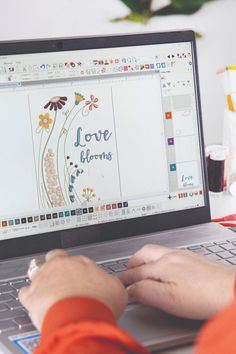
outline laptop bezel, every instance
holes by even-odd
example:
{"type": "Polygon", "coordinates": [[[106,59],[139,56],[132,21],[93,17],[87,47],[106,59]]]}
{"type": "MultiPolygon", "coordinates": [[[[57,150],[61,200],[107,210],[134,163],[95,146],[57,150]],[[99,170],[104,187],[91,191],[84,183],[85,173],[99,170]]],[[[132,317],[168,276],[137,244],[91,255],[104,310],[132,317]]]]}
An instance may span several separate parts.
{"type": "Polygon", "coordinates": [[[30,254],[45,252],[53,248],[64,248],[93,243],[98,243],[115,239],[119,239],[188,226],[205,223],[210,221],[210,211],[207,178],[206,177],[206,168],[204,154],[204,142],[202,122],[202,115],[200,97],[199,79],[196,46],[195,35],[194,31],[177,31],[173,32],[149,33],[117,35],[84,37],[38,40],[0,42],[0,55],[22,54],[31,53],[51,52],[106,48],[160,44],[168,43],[191,42],[192,46],[194,75],[195,81],[197,106],[200,147],[200,151],[202,160],[203,184],[205,203],[204,207],[142,217],[90,226],[38,234],[0,241],[0,259],[3,259],[22,256],[30,254]]]}

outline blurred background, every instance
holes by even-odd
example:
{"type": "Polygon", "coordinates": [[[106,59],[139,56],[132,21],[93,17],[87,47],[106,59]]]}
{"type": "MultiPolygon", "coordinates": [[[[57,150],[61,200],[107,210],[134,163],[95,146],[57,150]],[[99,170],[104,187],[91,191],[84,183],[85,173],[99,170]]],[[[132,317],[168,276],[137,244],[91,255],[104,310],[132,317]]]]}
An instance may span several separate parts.
{"type": "MultiPolygon", "coordinates": [[[[154,31],[160,31],[180,29],[192,29],[201,33],[202,38],[197,40],[199,64],[205,140],[205,144],[222,143],[223,114],[226,103],[220,80],[216,73],[217,69],[230,65],[236,65],[236,0],[217,0],[208,2],[196,13],[189,15],[179,15],[157,16],[150,19],[147,24],[137,23],[128,21],[112,22],[114,18],[127,16],[130,12],[127,6],[120,0],[42,0],[38,1],[26,0],[11,0],[2,4],[0,14],[0,40],[10,40],[32,38],[43,38],[120,33],[154,31]]],[[[152,5],[155,9],[169,4],[171,0],[154,0],[152,5]]]]}

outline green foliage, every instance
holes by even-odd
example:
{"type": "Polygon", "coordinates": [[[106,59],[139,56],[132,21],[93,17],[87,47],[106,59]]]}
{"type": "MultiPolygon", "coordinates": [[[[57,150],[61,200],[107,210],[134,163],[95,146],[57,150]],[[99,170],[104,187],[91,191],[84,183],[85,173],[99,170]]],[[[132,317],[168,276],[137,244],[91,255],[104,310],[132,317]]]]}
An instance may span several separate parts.
{"type": "Polygon", "coordinates": [[[129,20],[135,22],[146,23],[151,17],[155,16],[159,16],[179,14],[183,14],[187,15],[192,14],[198,11],[202,6],[204,4],[210,1],[215,1],[213,0],[171,0],[171,4],[158,10],[151,11],[151,6],[152,0],[120,0],[131,10],[130,14],[123,18],[117,18],[112,21],[129,20]]]}
{"type": "Polygon", "coordinates": [[[177,8],[189,7],[194,6],[200,6],[207,2],[211,1],[209,0],[173,0],[171,1],[174,7],[175,6],[177,8]]]}
{"type": "Polygon", "coordinates": [[[122,0],[122,1],[126,6],[130,8],[130,10],[134,13],[142,13],[149,12],[151,7],[151,4],[152,0],[122,0]]]}
{"type": "Polygon", "coordinates": [[[148,14],[142,14],[134,12],[132,12],[126,16],[122,18],[116,18],[112,19],[112,22],[119,22],[123,20],[125,20],[133,22],[146,24],[150,18],[150,15],[148,14]]]}

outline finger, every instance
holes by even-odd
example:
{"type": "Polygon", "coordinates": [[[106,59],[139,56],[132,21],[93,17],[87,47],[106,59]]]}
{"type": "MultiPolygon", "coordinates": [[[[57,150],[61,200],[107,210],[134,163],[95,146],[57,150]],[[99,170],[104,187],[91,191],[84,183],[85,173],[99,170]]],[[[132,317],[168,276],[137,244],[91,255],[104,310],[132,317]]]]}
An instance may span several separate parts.
{"type": "Polygon", "coordinates": [[[150,244],[145,246],[135,254],[134,255],[129,261],[127,265],[128,269],[140,266],[140,265],[159,260],[162,257],[167,254],[174,251],[173,250],[173,249],[162,246],[150,244]]]}
{"type": "Polygon", "coordinates": [[[28,270],[27,274],[30,280],[32,281],[36,274],[39,269],[39,266],[37,266],[33,268],[28,270]]]}
{"type": "Polygon", "coordinates": [[[27,302],[27,299],[29,295],[30,290],[30,286],[25,286],[27,287],[22,287],[19,291],[18,295],[19,299],[23,306],[28,307],[26,306],[27,302]]]}
{"type": "Polygon", "coordinates": [[[148,279],[135,283],[127,288],[128,296],[135,299],[139,302],[162,310],[170,313],[175,314],[177,310],[176,309],[174,297],[170,290],[171,286],[169,283],[164,283],[148,279]]]}
{"type": "Polygon", "coordinates": [[[97,264],[91,259],[85,256],[79,255],[75,255],[77,256],[73,256],[73,260],[74,259],[80,263],[89,264],[91,265],[92,264],[97,266],[97,264]]]}
{"type": "Polygon", "coordinates": [[[138,282],[145,279],[154,279],[158,278],[158,271],[155,263],[147,263],[149,264],[144,264],[138,267],[129,269],[122,273],[118,275],[118,277],[125,286],[138,282]]]}
{"type": "Polygon", "coordinates": [[[32,281],[37,272],[42,264],[42,262],[40,260],[36,259],[32,259],[30,262],[28,269],[27,274],[31,281],[32,281]]]}
{"type": "Polygon", "coordinates": [[[58,257],[64,257],[68,256],[68,253],[65,251],[61,249],[54,249],[56,250],[52,250],[47,253],[45,258],[47,263],[49,261],[50,261],[58,257]]]}

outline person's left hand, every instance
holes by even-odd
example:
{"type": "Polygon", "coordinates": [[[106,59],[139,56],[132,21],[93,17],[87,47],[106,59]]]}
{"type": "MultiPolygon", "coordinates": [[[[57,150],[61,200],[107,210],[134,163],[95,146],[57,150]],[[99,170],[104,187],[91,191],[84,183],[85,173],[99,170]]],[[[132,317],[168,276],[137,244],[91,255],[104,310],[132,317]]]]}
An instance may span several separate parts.
{"type": "Polygon", "coordinates": [[[31,318],[35,326],[40,330],[45,316],[50,307],[57,302],[65,298],[78,296],[92,298],[98,300],[107,306],[113,313],[116,319],[120,316],[124,309],[127,303],[127,294],[121,282],[116,278],[106,273],[96,265],[96,263],[86,257],[80,256],[69,257],[64,250],[54,250],[47,254],[45,263],[32,273],[32,281],[31,285],[21,289],[19,293],[19,299],[28,311],[31,318]]]}

